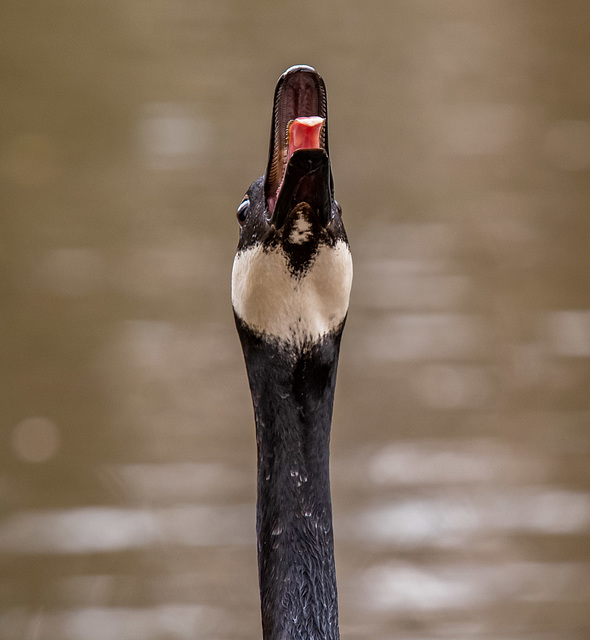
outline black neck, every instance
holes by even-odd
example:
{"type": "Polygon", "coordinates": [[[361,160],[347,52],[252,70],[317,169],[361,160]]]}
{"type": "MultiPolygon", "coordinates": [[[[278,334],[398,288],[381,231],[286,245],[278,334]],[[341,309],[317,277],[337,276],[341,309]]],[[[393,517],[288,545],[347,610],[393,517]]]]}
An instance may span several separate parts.
{"type": "Polygon", "coordinates": [[[331,421],[341,329],[318,342],[291,351],[280,344],[256,336],[238,321],[238,328],[242,342],[255,412],[258,458],[257,528],[259,576],[264,640],[339,639],[329,474],[329,446],[331,421]]]}

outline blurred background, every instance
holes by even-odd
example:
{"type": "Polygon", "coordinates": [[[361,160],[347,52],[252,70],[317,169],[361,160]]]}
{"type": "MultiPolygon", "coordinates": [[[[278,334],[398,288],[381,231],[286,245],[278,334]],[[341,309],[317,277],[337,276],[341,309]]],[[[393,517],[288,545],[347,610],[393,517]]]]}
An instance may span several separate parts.
{"type": "Polygon", "coordinates": [[[230,271],[238,234],[235,211],[248,185],[266,168],[273,89],[279,74],[294,63],[312,64],[323,74],[328,87],[333,172],[356,264],[353,296],[342,348],[332,439],[333,494],[342,637],[348,640],[582,640],[590,637],[590,7],[586,0],[393,0],[290,2],[219,0],[23,0],[4,2],[1,10],[0,105],[1,292],[0,321],[0,638],[4,640],[253,640],[260,637],[254,530],[255,448],[251,403],[229,299],[230,271]]]}

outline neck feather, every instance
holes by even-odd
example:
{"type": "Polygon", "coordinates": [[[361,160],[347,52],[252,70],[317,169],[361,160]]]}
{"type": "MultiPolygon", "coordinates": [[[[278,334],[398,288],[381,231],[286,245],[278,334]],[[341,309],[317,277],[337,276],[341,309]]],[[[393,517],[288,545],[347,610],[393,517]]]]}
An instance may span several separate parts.
{"type": "Polygon", "coordinates": [[[329,474],[329,442],[338,356],[342,327],[319,341],[292,349],[281,343],[257,336],[238,320],[238,327],[246,362],[256,421],[258,469],[257,529],[259,576],[264,640],[339,639],[329,474]]]}

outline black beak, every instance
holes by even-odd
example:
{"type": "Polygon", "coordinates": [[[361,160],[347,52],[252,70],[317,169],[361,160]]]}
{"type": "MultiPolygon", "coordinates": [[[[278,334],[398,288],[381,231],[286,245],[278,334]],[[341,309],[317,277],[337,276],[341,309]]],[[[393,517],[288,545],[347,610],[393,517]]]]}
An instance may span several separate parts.
{"type": "Polygon", "coordinates": [[[332,216],[331,170],[329,157],[323,149],[301,149],[294,152],[288,163],[284,178],[274,210],[271,217],[270,221],[277,229],[282,227],[290,212],[300,203],[307,203],[324,228],[330,223],[332,216]]]}
{"type": "Polygon", "coordinates": [[[279,79],[275,90],[268,166],[265,176],[264,189],[269,220],[277,229],[283,225],[290,211],[300,203],[306,202],[316,214],[323,227],[327,226],[332,218],[333,185],[328,146],[327,101],[325,85],[322,78],[312,67],[301,65],[289,68],[279,79]],[[322,124],[319,132],[312,145],[299,148],[289,139],[291,125],[299,128],[299,119],[312,119],[322,124]]]}

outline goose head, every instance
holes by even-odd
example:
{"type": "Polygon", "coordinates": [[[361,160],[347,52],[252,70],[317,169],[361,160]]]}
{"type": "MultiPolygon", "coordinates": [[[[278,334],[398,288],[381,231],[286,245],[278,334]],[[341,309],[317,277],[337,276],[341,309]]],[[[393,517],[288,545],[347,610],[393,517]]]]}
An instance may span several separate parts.
{"type": "Polygon", "coordinates": [[[268,163],[266,173],[251,185],[237,209],[240,234],[232,275],[232,302],[238,326],[265,338],[300,347],[304,344],[321,340],[330,333],[341,330],[347,313],[352,276],[352,263],[339,205],[335,199],[328,143],[327,98],[323,79],[312,67],[301,65],[289,68],[279,79],[275,91],[268,163]]]}

